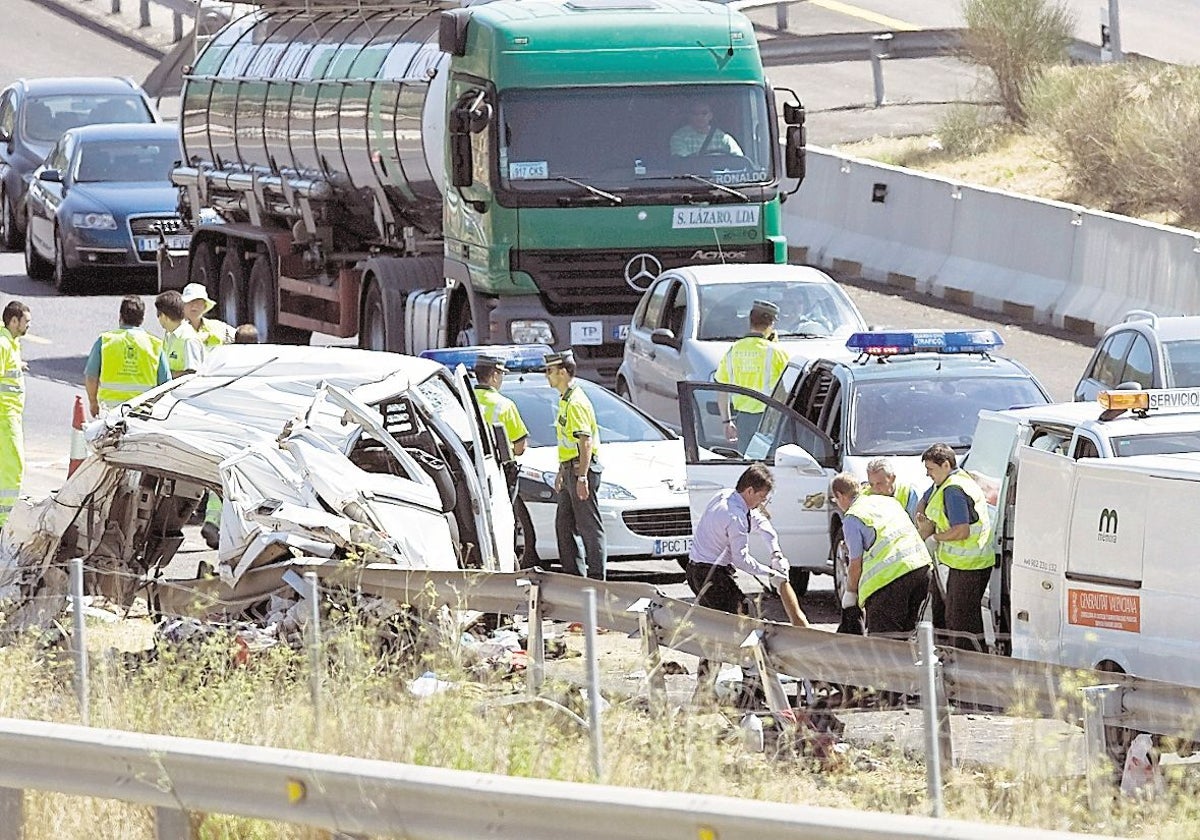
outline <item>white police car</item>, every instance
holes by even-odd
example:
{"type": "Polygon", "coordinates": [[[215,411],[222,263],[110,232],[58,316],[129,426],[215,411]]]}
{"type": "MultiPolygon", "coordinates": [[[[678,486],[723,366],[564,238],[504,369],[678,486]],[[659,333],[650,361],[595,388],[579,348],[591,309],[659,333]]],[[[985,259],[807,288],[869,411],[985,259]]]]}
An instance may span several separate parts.
{"type": "Polygon", "coordinates": [[[769,399],[736,386],[707,382],[679,383],[688,487],[695,516],[718,488],[731,486],[749,463],[760,460],[773,467],[776,486],[771,508],[784,552],[792,563],[792,583],[798,594],[806,589],[810,572],[834,573],[833,550],[840,541],[840,515],[828,499],[828,482],[835,472],[850,471],[865,479],[866,465],[874,457],[891,456],[899,478],[922,487],[929,485],[918,456],[933,443],[947,443],[962,455],[968,450],[979,410],[1048,403],[1047,393],[1023,364],[991,354],[1004,343],[992,330],[855,332],[845,346],[860,355],[853,361],[826,359],[791,363],[769,399]],[[727,442],[720,414],[724,395],[740,394],[758,397],[765,407],[757,432],[743,450],[727,442]]]}
{"type": "MultiPolygon", "coordinates": [[[[601,440],[602,481],[599,490],[599,507],[605,530],[610,573],[661,571],[661,564],[634,562],[686,559],[692,532],[685,481],[682,441],[674,433],[620,397],[588,380],[576,379],[595,409],[601,440]]],[[[526,449],[519,459],[518,499],[515,507],[518,526],[518,563],[524,567],[557,565],[558,555],[555,524],[556,501],[553,486],[558,467],[557,444],[554,422],[560,395],[545,380],[543,357],[551,348],[539,345],[509,345],[428,350],[421,354],[452,367],[459,363],[472,368],[476,355],[483,353],[504,359],[508,370],[500,392],[515,403],[530,433],[526,449]]]]}

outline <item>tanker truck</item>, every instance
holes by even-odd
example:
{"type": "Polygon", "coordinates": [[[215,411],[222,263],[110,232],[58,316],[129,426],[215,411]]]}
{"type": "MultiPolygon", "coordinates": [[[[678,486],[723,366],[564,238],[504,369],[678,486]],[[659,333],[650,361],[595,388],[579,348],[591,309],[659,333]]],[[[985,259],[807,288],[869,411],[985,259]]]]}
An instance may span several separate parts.
{"type": "Polygon", "coordinates": [[[652,280],[665,268],[705,262],[786,262],[787,248],[780,227],[785,175],[798,184],[804,173],[804,111],[794,91],[783,91],[783,133],[751,24],[735,10],[706,0],[499,0],[471,5],[402,1],[364,5],[356,0],[260,0],[257,10],[230,23],[210,40],[184,72],[180,119],[181,161],[171,175],[180,192],[181,231],[192,234],[188,254],[160,260],[162,288],[202,282],[219,302],[218,316],[230,323],[254,322],[265,342],[307,343],[313,331],[358,341],[359,347],[415,354],[434,347],[496,343],[535,343],[574,349],[581,375],[612,384],[634,307],[652,280]]]}

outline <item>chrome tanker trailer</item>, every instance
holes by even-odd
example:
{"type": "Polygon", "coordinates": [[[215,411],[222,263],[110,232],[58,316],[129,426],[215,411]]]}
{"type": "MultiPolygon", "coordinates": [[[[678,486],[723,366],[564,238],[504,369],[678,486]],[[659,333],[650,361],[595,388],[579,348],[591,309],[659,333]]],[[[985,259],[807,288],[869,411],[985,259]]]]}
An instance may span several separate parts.
{"type": "Polygon", "coordinates": [[[779,222],[783,175],[803,177],[803,112],[798,103],[785,105],[785,142],[781,151],[773,92],[765,81],[752,26],[739,13],[703,0],[506,0],[474,5],[330,0],[264,0],[257,11],[232,22],[210,41],[185,73],[181,101],[182,164],[172,174],[193,236],[188,258],[163,267],[164,288],[200,281],[217,295],[220,317],[231,323],[254,322],[267,341],[306,342],[313,331],[358,339],[362,347],[415,353],[430,347],[482,343],[540,343],[574,348],[585,375],[611,381],[634,306],[654,274],[665,267],[705,261],[779,262],[787,256],[779,222]],[[727,141],[713,142],[716,130],[684,147],[677,140],[694,110],[704,108],[727,141]]]}

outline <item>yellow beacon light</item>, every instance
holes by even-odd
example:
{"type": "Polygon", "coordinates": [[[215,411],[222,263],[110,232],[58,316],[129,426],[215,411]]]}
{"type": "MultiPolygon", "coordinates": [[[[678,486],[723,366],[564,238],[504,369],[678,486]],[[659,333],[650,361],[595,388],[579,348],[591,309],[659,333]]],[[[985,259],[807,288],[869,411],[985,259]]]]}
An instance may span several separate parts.
{"type": "Polygon", "coordinates": [[[1100,391],[1097,397],[1099,404],[1106,410],[1124,411],[1129,410],[1147,410],[1149,406],[1149,394],[1144,391],[1121,391],[1100,391]]]}

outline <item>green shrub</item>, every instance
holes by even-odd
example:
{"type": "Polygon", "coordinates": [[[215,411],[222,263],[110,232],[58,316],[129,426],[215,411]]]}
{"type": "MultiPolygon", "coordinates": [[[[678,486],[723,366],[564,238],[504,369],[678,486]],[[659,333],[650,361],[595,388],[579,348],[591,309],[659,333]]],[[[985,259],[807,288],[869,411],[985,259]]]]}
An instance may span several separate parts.
{"type": "Polygon", "coordinates": [[[937,140],[944,152],[951,157],[966,157],[992,151],[1006,134],[1001,118],[994,109],[972,104],[959,104],[951,107],[939,122],[936,131],[937,140]]]}
{"type": "Polygon", "coordinates": [[[1030,130],[1046,140],[1054,159],[1062,166],[1080,199],[1093,201],[1114,212],[1134,215],[1155,212],[1174,214],[1184,224],[1200,222],[1200,195],[1191,182],[1191,170],[1200,152],[1200,68],[1128,63],[1101,67],[1058,68],[1047,73],[1028,89],[1026,99],[1030,130]]]}
{"type": "Polygon", "coordinates": [[[1007,117],[1018,125],[1025,125],[1026,113],[1023,98],[1026,88],[1050,67],[1066,62],[1074,28],[1074,15],[1058,0],[962,0],[962,13],[967,27],[963,46],[965,59],[990,71],[997,98],[1007,117]]]}

